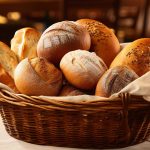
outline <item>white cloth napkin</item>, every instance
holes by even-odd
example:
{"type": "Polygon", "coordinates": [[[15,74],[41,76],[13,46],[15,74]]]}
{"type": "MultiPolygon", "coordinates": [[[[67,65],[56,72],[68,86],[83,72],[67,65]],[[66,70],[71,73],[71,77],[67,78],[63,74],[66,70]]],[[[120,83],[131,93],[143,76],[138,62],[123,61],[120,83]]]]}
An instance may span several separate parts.
{"type": "Polygon", "coordinates": [[[150,71],[148,72],[142,76],[135,80],[129,84],[119,92],[114,94],[108,98],[105,97],[95,96],[88,95],[74,96],[61,97],[55,96],[39,96],[44,99],[46,98],[47,100],[51,100],[56,99],[54,100],[69,101],[76,102],[89,101],[94,100],[92,101],[97,101],[103,99],[101,100],[107,99],[105,100],[110,99],[114,99],[121,93],[128,93],[132,95],[144,96],[143,97],[144,99],[150,102],[150,71]]]}
{"type": "Polygon", "coordinates": [[[118,93],[127,93],[125,92],[132,94],[132,95],[136,95],[143,96],[144,99],[150,102],[150,71],[148,72],[139,78],[135,80],[129,84],[123,89],[118,93]]]}

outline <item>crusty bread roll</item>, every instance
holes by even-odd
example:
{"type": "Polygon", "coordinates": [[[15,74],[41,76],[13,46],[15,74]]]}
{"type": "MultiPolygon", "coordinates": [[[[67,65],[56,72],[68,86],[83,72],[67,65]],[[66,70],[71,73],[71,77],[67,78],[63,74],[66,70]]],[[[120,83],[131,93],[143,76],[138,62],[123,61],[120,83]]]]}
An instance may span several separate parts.
{"type": "Polygon", "coordinates": [[[102,23],[95,20],[89,19],[82,19],[75,21],[79,24],[82,25],[87,28],[88,31],[91,37],[91,47],[90,49],[96,53],[99,57],[101,57],[108,67],[112,61],[118,53],[120,50],[120,46],[119,42],[117,38],[113,32],[113,31],[103,24],[102,23]]]}
{"type": "Polygon", "coordinates": [[[131,68],[140,76],[141,76],[147,72],[150,71],[150,38],[142,38],[137,40],[127,45],[116,57],[111,64],[110,67],[113,67],[121,65],[125,65],[131,68]]]}
{"type": "Polygon", "coordinates": [[[12,89],[15,93],[19,93],[19,92],[16,87],[14,81],[7,72],[3,69],[1,65],[0,66],[0,82],[6,85],[12,89]]]}
{"type": "Polygon", "coordinates": [[[115,93],[119,92],[122,89],[134,80],[138,78],[138,75],[131,69],[125,66],[117,66],[115,67],[110,69],[105,72],[98,82],[97,87],[96,85],[96,90],[95,95],[101,96],[104,97],[108,97],[115,93]]]}
{"type": "Polygon", "coordinates": [[[90,36],[88,32],[85,28],[80,25],[78,25],[71,21],[63,21],[54,24],[45,30],[40,39],[37,46],[37,53],[39,57],[44,57],[49,61],[56,65],[58,65],[61,59],[67,52],[78,49],[89,50],[91,42],[90,36]]]}
{"type": "Polygon", "coordinates": [[[46,59],[36,57],[38,58],[29,59],[27,58],[21,61],[18,65],[15,71],[14,78],[16,86],[21,93],[29,95],[40,95],[57,96],[60,91],[62,84],[62,74],[53,64],[49,63],[48,62],[46,59]]]}
{"type": "Polygon", "coordinates": [[[0,41],[0,63],[2,68],[9,74],[12,79],[13,79],[14,75],[14,71],[17,65],[18,65],[18,61],[17,57],[13,51],[11,51],[11,49],[4,43],[0,41]]]}
{"type": "Polygon", "coordinates": [[[76,88],[71,85],[64,85],[59,95],[60,96],[71,96],[84,95],[85,93],[76,88]]]}
{"type": "Polygon", "coordinates": [[[95,88],[96,85],[99,79],[102,75],[107,69],[107,67],[101,58],[98,57],[94,52],[92,53],[87,51],[79,50],[74,50],[76,51],[67,52],[69,53],[65,54],[60,63],[60,67],[65,77],[68,81],[70,83],[76,87],[80,89],[90,90],[94,88],[95,88]]]}
{"type": "Polygon", "coordinates": [[[28,27],[24,28],[23,28],[16,31],[14,36],[11,41],[11,50],[13,50],[16,54],[19,60],[19,61],[23,60],[23,59],[28,57],[29,58],[33,58],[37,57],[37,44],[39,40],[40,36],[40,34],[36,29],[28,27]]]}

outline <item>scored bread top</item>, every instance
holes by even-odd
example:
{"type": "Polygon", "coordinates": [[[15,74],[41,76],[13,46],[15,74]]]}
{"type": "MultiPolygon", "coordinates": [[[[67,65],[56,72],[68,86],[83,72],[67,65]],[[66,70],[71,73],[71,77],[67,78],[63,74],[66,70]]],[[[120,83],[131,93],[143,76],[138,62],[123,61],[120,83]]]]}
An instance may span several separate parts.
{"type": "Polygon", "coordinates": [[[40,57],[39,59],[38,57],[31,60],[31,58],[29,61],[32,67],[41,79],[46,82],[50,84],[51,84],[55,83],[54,84],[60,81],[61,83],[62,78],[62,74],[60,70],[55,67],[52,63],[47,63],[49,62],[45,59],[40,57]]]}
{"type": "Polygon", "coordinates": [[[52,25],[45,30],[41,36],[41,37],[37,45],[37,53],[38,57],[43,57],[47,59],[50,62],[58,66],[62,57],[68,52],[71,51],[78,49],[89,50],[91,43],[90,35],[89,34],[87,30],[82,26],[70,21],[61,21],[63,22],[59,22],[52,25]]]}
{"type": "Polygon", "coordinates": [[[60,66],[61,69],[64,74],[64,75],[69,82],[70,83],[76,87],[80,89],[90,90],[94,88],[99,79],[102,75],[107,69],[107,67],[101,58],[97,56],[94,52],[92,53],[87,51],[81,50],[74,50],[76,51],[67,52],[69,53],[65,54],[63,58],[61,59],[60,66]]]}
{"type": "Polygon", "coordinates": [[[27,28],[23,28],[16,31],[14,36],[11,41],[11,50],[13,50],[17,56],[20,62],[23,59],[28,57],[29,58],[35,58],[37,55],[37,44],[40,37],[40,33],[35,29],[34,28],[26,27],[27,28]]]}
{"type": "Polygon", "coordinates": [[[40,58],[36,57],[38,58],[30,59],[26,58],[19,63],[15,70],[14,77],[15,84],[18,90],[23,94],[31,95],[33,96],[37,95],[54,96],[58,95],[59,92],[62,85],[62,76],[61,72],[57,70],[58,74],[51,71],[55,70],[54,69],[54,66],[52,65],[49,66],[45,60],[44,58],[40,58]],[[60,77],[56,76],[56,77],[55,81],[53,75],[58,75],[59,73],[60,77]],[[49,74],[49,78],[48,80],[48,76],[49,74]],[[44,64],[43,62],[44,60],[44,64]]]}
{"type": "Polygon", "coordinates": [[[126,86],[133,81],[138,78],[138,75],[131,69],[125,66],[117,66],[112,68],[111,68],[105,72],[98,82],[96,88],[95,94],[99,96],[108,97],[115,93],[119,92],[122,89],[126,86]]]}
{"type": "Polygon", "coordinates": [[[46,29],[43,33],[43,35],[48,32],[55,30],[59,30],[67,32],[71,34],[75,34],[78,35],[82,34],[84,30],[87,30],[82,26],[81,25],[74,23],[76,22],[70,21],[60,21],[62,22],[58,22],[52,25],[46,29]]]}

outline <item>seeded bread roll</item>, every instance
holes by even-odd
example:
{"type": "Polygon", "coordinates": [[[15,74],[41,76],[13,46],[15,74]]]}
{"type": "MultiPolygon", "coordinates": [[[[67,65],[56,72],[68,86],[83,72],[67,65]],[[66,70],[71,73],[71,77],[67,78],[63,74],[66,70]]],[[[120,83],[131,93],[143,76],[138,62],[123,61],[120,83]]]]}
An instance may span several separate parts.
{"type": "Polygon", "coordinates": [[[86,94],[84,93],[78,89],[70,85],[67,85],[63,86],[63,87],[59,95],[60,96],[72,96],[82,95],[86,94]]]}
{"type": "Polygon", "coordinates": [[[23,60],[23,59],[28,57],[29,58],[33,58],[37,57],[37,44],[39,40],[40,36],[40,34],[36,29],[27,27],[25,28],[23,28],[16,31],[14,36],[11,41],[11,50],[13,50],[17,56],[19,61],[23,60]]]}
{"type": "Polygon", "coordinates": [[[137,40],[127,45],[116,57],[113,61],[110,66],[111,68],[117,66],[121,65],[125,65],[131,68],[140,76],[141,76],[147,72],[150,71],[150,38],[142,38],[137,40]]]}
{"type": "Polygon", "coordinates": [[[77,23],[85,27],[88,31],[90,35],[91,39],[91,46],[90,50],[95,51],[95,52],[99,57],[103,59],[103,60],[109,68],[109,66],[112,61],[119,52],[120,50],[120,46],[119,42],[117,38],[113,32],[113,31],[103,24],[102,23],[95,20],[89,19],[81,19],[76,21],[77,23]]]}
{"type": "Polygon", "coordinates": [[[122,89],[126,86],[133,81],[138,78],[138,75],[131,69],[125,66],[119,66],[112,68],[106,71],[103,75],[98,82],[97,87],[96,85],[96,90],[95,95],[104,97],[108,97],[115,93],[119,92],[122,89]]]}
{"type": "Polygon", "coordinates": [[[19,91],[24,94],[31,95],[40,95],[55,96],[59,94],[62,84],[62,74],[53,64],[49,63],[48,62],[46,59],[36,57],[38,58],[30,59],[26,58],[19,63],[15,71],[14,77],[15,83],[19,91]]]}
{"type": "Polygon", "coordinates": [[[62,59],[60,63],[60,67],[65,77],[68,81],[70,83],[76,87],[80,89],[86,90],[90,90],[94,89],[99,79],[102,75],[107,69],[107,67],[101,58],[98,57],[93,51],[93,53],[86,51],[80,50],[76,50],[74,51],[68,52],[62,59]]]}
{"type": "Polygon", "coordinates": [[[37,46],[37,53],[39,57],[43,57],[47,59],[49,61],[56,65],[58,65],[61,59],[67,52],[78,49],[89,50],[91,42],[90,36],[87,30],[83,27],[71,21],[63,21],[54,24],[45,30],[40,39],[37,46]]]}

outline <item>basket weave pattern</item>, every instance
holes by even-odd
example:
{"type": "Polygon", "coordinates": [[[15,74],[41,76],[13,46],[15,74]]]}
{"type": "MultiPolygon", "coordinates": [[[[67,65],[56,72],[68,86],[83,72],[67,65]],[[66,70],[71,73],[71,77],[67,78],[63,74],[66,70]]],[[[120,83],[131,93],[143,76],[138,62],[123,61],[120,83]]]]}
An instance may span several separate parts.
{"type": "Polygon", "coordinates": [[[140,97],[133,96],[129,96],[129,94],[121,94],[116,100],[108,101],[110,100],[88,101],[77,102],[66,100],[51,100],[46,98],[36,97],[32,97],[21,94],[14,94],[7,91],[1,88],[0,93],[1,96],[0,101],[0,107],[1,113],[5,127],[7,131],[11,136],[20,140],[36,144],[45,145],[50,145],[66,147],[87,148],[115,148],[124,147],[135,144],[140,143],[149,139],[150,137],[150,103],[147,102],[140,97]]]}

